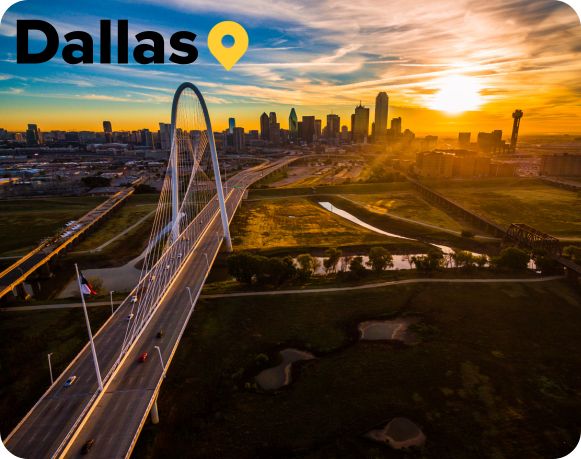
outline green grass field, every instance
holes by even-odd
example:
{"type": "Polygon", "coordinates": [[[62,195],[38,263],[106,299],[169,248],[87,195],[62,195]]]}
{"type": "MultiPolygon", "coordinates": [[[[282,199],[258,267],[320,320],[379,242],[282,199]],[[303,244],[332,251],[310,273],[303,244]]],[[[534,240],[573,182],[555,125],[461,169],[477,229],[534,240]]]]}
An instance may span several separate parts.
{"type": "Polygon", "coordinates": [[[559,238],[581,238],[581,195],[576,192],[554,187],[535,179],[526,179],[512,178],[510,179],[499,179],[433,182],[425,182],[430,186],[456,202],[488,217],[499,224],[507,226],[511,223],[525,223],[559,238]]]}
{"type": "Polygon", "coordinates": [[[578,439],[581,379],[578,370],[581,363],[578,334],[581,323],[581,295],[563,281],[537,284],[418,285],[329,294],[201,300],[185,333],[159,397],[160,425],[146,425],[132,457],[190,457],[193,451],[198,458],[393,458],[404,457],[441,458],[537,458],[560,457],[571,451],[578,439]],[[360,321],[393,317],[402,314],[419,314],[425,325],[421,344],[410,347],[383,342],[367,343],[357,341],[357,325],[360,321]],[[257,356],[264,353],[270,357],[269,367],[277,363],[277,351],[289,347],[310,350],[318,359],[296,365],[291,385],[275,394],[264,394],[246,386],[258,371],[257,356]],[[422,451],[402,453],[364,439],[363,434],[397,416],[405,416],[420,426],[428,438],[422,451]]]}
{"type": "MultiPolygon", "coordinates": [[[[72,359],[82,348],[88,340],[82,309],[63,310],[20,312],[0,312],[0,433],[4,439],[12,429],[47,389],[50,384],[47,356],[48,352],[53,354],[51,358],[55,379],[63,371],[72,359]]],[[[89,308],[92,329],[94,333],[110,314],[109,308],[89,308]]]]}
{"type": "MultiPolygon", "coordinates": [[[[130,196],[125,203],[116,211],[97,229],[73,249],[76,251],[82,251],[95,249],[117,235],[133,225],[152,211],[156,209],[157,203],[159,198],[159,194],[138,194],[130,196]]],[[[141,225],[145,226],[153,220],[153,216],[141,225]]]]}
{"type": "Polygon", "coordinates": [[[56,197],[4,200],[0,201],[0,251],[0,255],[6,256],[11,255],[19,255],[36,246],[43,238],[51,236],[68,221],[79,218],[105,200],[103,197],[88,197],[56,197]]]}
{"type": "Polygon", "coordinates": [[[365,229],[327,211],[315,203],[305,198],[286,198],[282,199],[251,201],[245,201],[236,214],[231,226],[231,233],[236,250],[280,248],[305,247],[331,247],[351,245],[383,244],[387,247],[395,248],[400,247],[418,247],[418,243],[412,242],[404,242],[400,239],[388,237],[365,229]]]}

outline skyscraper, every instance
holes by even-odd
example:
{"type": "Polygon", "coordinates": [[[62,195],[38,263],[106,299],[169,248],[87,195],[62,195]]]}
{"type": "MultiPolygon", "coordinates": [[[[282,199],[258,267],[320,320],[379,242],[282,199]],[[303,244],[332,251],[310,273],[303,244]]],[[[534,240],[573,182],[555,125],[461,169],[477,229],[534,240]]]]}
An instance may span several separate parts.
{"type": "Polygon", "coordinates": [[[269,117],[269,138],[270,142],[275,143],[279,143],[280,141],[280,125],[277,121],[277,116],[275,112],[270,112],[269,117]]]}
{"type": "Polygon", "coordinates": [[[308,143],[312,143],[315,135],[315,116],[302,116],[302,137],[304,141],[308,143]]]}
{"type": "Polygon", "coordinates": [[[234,149],[236,153],[239,153],[244,150],[245,146],[245,137],[244,128],[240,127],[234,127],[233,138],[233,143],[234,149]]]}
{"type": "Polygon", "coordinates": [[[296,141],[298,138],[298,118],[296,114],[296,112],[294,108],[292,108],[290,112],[289,119],[289,136],[291,141],[296,141]]]}
{"type": "Polygon", "coordinates": [[[322,130],[322,120],[318,119],[316,119],[315,122],[315,134],[314,138],[318,140],[319,139],[321,138],[322,130]]]}
{"type": "Polygon", "coordinates": [[[470,145],[471,133],[469,132],[460,132],[458,138],[458,142],[461,147],[465,147],[470,145]]]}
{"type": "Polygon", "coordinates": [[[236,126],[235,120],[236,119],[231,117],[231,118],[228,119],[229,129],[228,127],[228,132],[231,136],[232,135],[234,134],[234,130],[236,126]]]}
{"type": "Polygon", "coordinates": [[[394,137],[399,137],[401,134],[402,125],[402,121],[401,117],[397,117],[399,118],[393,118],[391,121],[391,136],[394,137]]]}
{"type": "Polygon", "coordinates": [[[105,142],[107,143],[111,143],[112,141],[112,125],[110,121],[103,121],[103,129],[105,136],[105,142]]]}
{"type": "Polygon", "coordinates": [[[353,134],[353,138],[354,142],[365,142],[368,136],[369,132],[369,108],[364,107],[361,103],[355,108],[354,119],[353,134]]]}
{"type": "Polygon", "coordinates": [[[340,123],[340,119],[339,115],[329,114],[327,117],[327,125],[326,134],[328,138],[333,139],[339,137],[340,123]]]}
{"type": "Polygon", "coordinates": [[[511,136],[510,151],[514,153],[516,149],[518,138],[518,134],[520,125],[520,121],[523,115],[523,111],[518,109],[513,112],[512,116],[514,120],[513,123],[512,135],[511,136]]]}
{"type": "Polygon", "coordinates": [[[262,140],[266,140],[268,141],[270,137],[269,130],[269,119],[268,115],[264,112],[260,117],[261,137],[262,140]]]}
{"type": "Polygon", "coordinates": [[[379,92],[376,98],[375,107],[375,119],[374,140],[377,144],[377,142],[385,142],[386,137],[387,133],[388,109],[388,103],[389,99],[386,92],[379,92]]]}
{"type": "Polygon", "coordinates": [[[38,145],[41,143],[40,140],[40,132],[36,124],[28,124],[28,127],[26,133],[26,141],[28,145],[38,145]]]}
{"type": "Polygon", "coordinates": [[[159,123],[159,128],[160,146],[162,150],[171,150],[171,124],[167,123],[159,123]]]}

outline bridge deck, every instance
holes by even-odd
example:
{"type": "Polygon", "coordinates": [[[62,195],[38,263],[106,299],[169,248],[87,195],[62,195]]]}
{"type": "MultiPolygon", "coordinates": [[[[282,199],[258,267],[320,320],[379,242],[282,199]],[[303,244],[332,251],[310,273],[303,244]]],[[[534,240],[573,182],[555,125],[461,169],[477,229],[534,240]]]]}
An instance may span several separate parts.
{"type": "MultiPolygon", "coordinates": [[[[130,453],[154,396],[161,383],[161,366],[153,345],[159,345],[166,363],[176,349],[192,309],[184,286],[190,286],[195,296],[199,294],[209,270],[204,253],[213,259],[218,250],[221,239],[216,236],[217,231],[221,234],[217,203],[201,217],[207,229],[192,254],[174,280],[169,293],[162,300],[159,308],[142,334],[121,364],[105,383],[105,392],[98,398],[97,385],[90,353],[86,346],[6,440],[6,447],[19,457],[34,458],[59,456],[64,449],[68,457],[78,455],[84,441],[88,438],[95,438],[97,445],[90,455],[104,458],[123,457],[130,453]],[[64,381],[72,373],[80,379],[68,389],[63,388],[64,381]],[[140,365],[136,364],[137,356],[145,350],[149,353],[148,361],[140,365]],[[167,333],[160,341],[155,336],[161,327],[167,333]],[[73,431],[78,433],[72,438],[73,431]]],[[[94,338],[102,374],[109,374],[117,360],[127,325],[125,318],[130,310],[130,302],[125,301],[110,319],[104,324],[94,338]]],[[[248,185],[293,160],[283,160],[261,170],[243,171],[228,182],[228,216],[233,215],[248,185]]]]}

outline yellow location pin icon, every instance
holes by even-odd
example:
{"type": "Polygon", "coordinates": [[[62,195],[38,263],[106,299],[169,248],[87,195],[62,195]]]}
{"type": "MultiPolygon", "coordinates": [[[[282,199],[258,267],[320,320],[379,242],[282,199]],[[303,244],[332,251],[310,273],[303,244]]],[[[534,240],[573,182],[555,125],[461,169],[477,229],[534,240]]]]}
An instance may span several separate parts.
{"type": "Polygon", "coordinates": [[[245,29],[238,23],[231,21],[224,21],[215,25],[208,34],[208,47],[213,56],[223,65],[225,69],[229,71],[245,53],[248,47],[249,41],[248,35],[245,29]],[[222,41],[225,36],[231,36],[234,40],[234,44],[230,47],[225,47],[222,41]]]}

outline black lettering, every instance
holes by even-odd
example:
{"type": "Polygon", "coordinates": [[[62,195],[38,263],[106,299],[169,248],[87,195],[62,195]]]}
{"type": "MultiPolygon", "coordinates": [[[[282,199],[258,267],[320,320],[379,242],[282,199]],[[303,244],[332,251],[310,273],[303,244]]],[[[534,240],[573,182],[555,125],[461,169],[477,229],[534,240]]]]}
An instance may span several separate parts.
{"type": "Polygon", "coordinates": [[[111,20],[100,20],[100,64],[111,64],[111,20]]]}
{"type": "Polygon", "coordinates": [[[179,52],[186,53],[185,55],[180,55],[173,52],[169,58],[170,61],[177,64],[190,64],[196,61],[198,54],[198,50],[193,44],[185,43],[181,40],[188,40],[193,43],[197,35],[188,31],[178,31],[171,36],[170,40],[170,44],[173,49],[179,52]]]}
{"type": "Polygon", "coordinates": [[[118,64],[128,64],[128,20],[118,20],[118,64]]]}
{"type": "Polygon", "coordinates": [[[140,44],[135,47],[133,54],[135,61],[141,64],[148,64],[152,63],[159,64],[164,64],[164,40],[162,35],[154,31],[145,31],[135,35],[138,42],[145,40],[151,40],[153,44],[140,44]],[[153,51],[153,55],[146,56],[145,53],[148,53],[153,51]]]}
{"type": "Polygon", "coordinates": [[[59,44],[59,39],[57,31],[52,25],[45,21],[37,20],[17,20],[17,63],[36,64],[46,62],[50,60],[55,55],[58,50],[59,44]],[[29,53],[29,30],[37,30],[43,33],[46,37],[46,45],[43,51],[36,53],[29,53]]]}
{"type": "Polygon", "coordinates": [[[64,61],[70,64],[93,64],[93,39],[89,33],[82,31],[74,31],[63,35],[67,42],[74,40],[80,40],[81,44],[72,43],[65,46],[62,51],[62,56],[64,61]],[[74,52],[80,52],[80,55],[75,55],[74,52]]]}

